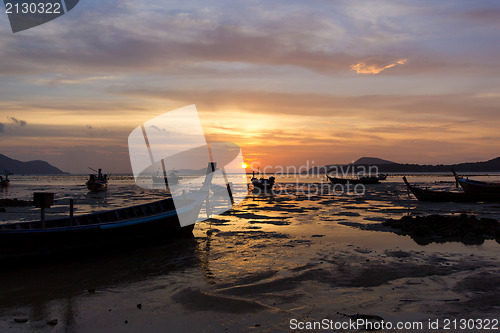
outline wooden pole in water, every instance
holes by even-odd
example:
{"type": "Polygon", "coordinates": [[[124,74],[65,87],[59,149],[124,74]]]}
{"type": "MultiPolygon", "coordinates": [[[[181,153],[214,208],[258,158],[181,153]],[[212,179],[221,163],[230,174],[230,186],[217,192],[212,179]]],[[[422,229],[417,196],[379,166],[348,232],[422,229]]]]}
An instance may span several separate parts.
{"type": "Polygon", "coordinates": [[[162,167],[163,171],[164,182],[166,187],[168,187],[168,183],[166,169],[164,161],[164,159],[162,159],[161,162],[162,167]]]}
{"type": "Polygon", "coordinates": [[[41,208],[41,218],[40,220],[42,229],[43,228],[45,228],[45,208],[50,208],[51,205],[53,205],[54,199],[54,193],[36,192],[35,192],[33,196],[33,200],[35,207],[40,208],[41,208]]]}
{"type": "MultiPolygon", "coordinates": [[[[226,186],[230,200],[232,205],[234,205],[234,199],[232,193],[232,191],[230,187],[227,175],[223,166],[220,169],[223,174],[226,186]]],[[[213,163],[214,163],[211,147],[209,142],[207,142],[207,146],[209,154],[210,162],[213,163]]],[[[215,165],[213,168],[213,171],[215,171],[215,165]]]]}
{"type": "Polygon", "coordinates": [[[45,227],[45,207],[41,207],[41,225],[44,230],[45,227]]]}
{"type": "Polygon", "coordinates": [[[232,205],[234,205],[234,200],[232,192],[228,179],[227,175],[225,171],[224,167],[221,167],[221,170],[223,174],[225,181],[229,197],[232,205]]]}
{"type": "Polygon", "coordinates": [[[70,201],[70,225],[73,225],[74,215],[73,217],[74,207],[74,199],[71,198],[70,201]]]}

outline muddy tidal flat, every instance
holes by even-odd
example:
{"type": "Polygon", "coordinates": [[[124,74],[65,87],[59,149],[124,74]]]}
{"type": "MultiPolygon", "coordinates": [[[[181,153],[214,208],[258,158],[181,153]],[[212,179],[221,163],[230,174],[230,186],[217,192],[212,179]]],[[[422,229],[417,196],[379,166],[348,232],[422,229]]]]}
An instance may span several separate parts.
{"type": "MultiPolygon", "coordinates": [[[[2,266],[0,276],[0,332],[282,332],[299,331],[316,322],[340,323],[358,319],[370,321],[423,325],[423,330],[387,328],[383,332],[428,331],[429,322],[437,322],[440,326],[432,332],[464,331],[481,332],[477,325],[461,330],[446,329],[446,320],[494,320],[500,320],[500,244],[490,237],[469,242],[447,237],[429,239],[425,244],[382,225],[387,219],[437,214],[458,216],[462,214],[500,220],[500,203],[420,203],[408,194],[400,177],[391,176],[379,185],[367,185],[365,194],[344,193],[338,196],[325,190],[330,186],[320,178],[279,177],[277,189],[289,183],[287,193],[249,195],[242,203],[225,213],[195,225],[194,237],[169,241],[164,245],[130,249],[67,262],[47,262],[13,267],[2,266]],[[318,191],[309,184],[316,184],[325,191],[318,191]]],[[[20,179],[7,190],[0,192],[0,198],[30,199],[30,194],[38,188],[53,189],[60,205],[54,207],[54,212],[63,211],[66,199],[76,195],[81,212],[113,208],[140,200],[155,200],[160,194],[136,189],[128,177],[111,183],[107,194],[89,195],[78,178],[68,179],[20,179]]],[[[453,186],[450,177],[421,175],[408,178],[417,185],[440,188],[453,186]]],[[[37,212],[28,207],[8,207],[0,215],[0,224],[22,216],[35,216],[37,212]]],[[[342,332],[365,332],[367,327],[346,327],[342,332]]]]}

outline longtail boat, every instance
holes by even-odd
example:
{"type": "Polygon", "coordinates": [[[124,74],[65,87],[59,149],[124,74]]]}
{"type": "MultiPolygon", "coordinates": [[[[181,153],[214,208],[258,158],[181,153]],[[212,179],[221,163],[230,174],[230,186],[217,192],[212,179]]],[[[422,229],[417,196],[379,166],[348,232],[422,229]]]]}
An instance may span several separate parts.
{"type": "Polygon", "coordinates": [[[8,187],[10,183],[8,176],[13,174],[6,170],[5,172],[5,176],[1,176],[0,174],[0,187],[8,187]]]}
{"type": "Polygon", "coordinates": [[[272,191],[275,181],[275,177],[273,176],[267,179],[263,177],[259,179],[260,178],[255,177],[255,172],[253,172],[253,175],[251,179],[252,184],[254,188],[254,191],[259,191],[257,192],[263,191],[265,192],[272,191]]]}
{"type": "Polygon", "coordinates": [[[424,189],[417,187],[411,185],[407,179],[404,175],[403,180],[407,187],[419,201],[440,202],[467,202],[474,201],[474,199],[470,197],[464,192],[437,191],[433,190],[424,189]]]}
{"type": "MultiPolygon", "coordinates": [[[[90,174],[89,180],[86,183],[87,188],[92,192],[101,192],[106,190],[107,189],[108,181],[108,176],[102,174],[102,169],[100,169],[95,173],[97,174],[90,174]]],[[[90,169],[94,171],[96,170],[90,169]]]]}
{"type": "Polygon", "coordinates": [[[122,246],[130,246],[142,243],[151,243],[158,240],[163,241],[174,236],[191,234],[203,203],[207,197],[215,168],[215,163],[210,164],[211,171],[207,175],[201,189],[192,195],[187,194],[185,199],[175,201],[171,198],[134,206],[82,215],[65,217],[46,220],[19,222],[0,224],[0,259],[55,254],[66,256],[70,256],[76,253],[101,251],[122,246]],[[193,222],[189,225],[181,226],[179,220],[181,215],[184,222],[188,219],[193,222]]]}
{"type": "Polygon", "coordinates": [[[0,187],[5,187],[9,186],[10,182],[10,180],[6,177],[7,178],[3,178],[3,176],[0,176],[0,187]]]}
{"type": "Polygon", "coordinates": [[[327,174],[325,174],[332,184],[376,184],[380,181],[379,177],[370,176],[366,176],[357,178],[344,178],[332,177],[327,174]]]}
{"type": "Polygon", "coordinates": [[[381,181],[386,180],[388,176],[387,174],[380,174],[376,177],[381,181]]]}
{"type": "Polygon", "coordinates": [[[473,198],[477,201],[500,201],[500,182],[485,182],[473,180],[468,179],[458,175],[454,172],[455,177],[456,181],[462,188],[467,195],[473,198]]]}
{"type": "Polygon", "coordinates": [[[173,185],[177,185],[182,178],[179,176],[177,174],[174,170],[167,175],[163,175],[161,176],[157,174],[157,175],[152,177],[153,183],[153,185],[165,185],[169,186],[173,185]]]}

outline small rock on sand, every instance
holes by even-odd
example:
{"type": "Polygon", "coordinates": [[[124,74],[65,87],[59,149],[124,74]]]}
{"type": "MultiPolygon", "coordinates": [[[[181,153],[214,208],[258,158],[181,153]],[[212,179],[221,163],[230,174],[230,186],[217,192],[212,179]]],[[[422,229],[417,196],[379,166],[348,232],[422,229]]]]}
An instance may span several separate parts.
{"type": "Polygon", "coordinates": [[[18,318],[14,318],[14,321],[18,323],[26,323],[28,320],[28,318],[20,317],[16,317],[18,318]]]}
{"type": "Polygon", "coordinates": [[[49,325],[54,326],[58,324],[58,319],[51,319],[53,320],[48,320],[46,323],[49,325]]]}

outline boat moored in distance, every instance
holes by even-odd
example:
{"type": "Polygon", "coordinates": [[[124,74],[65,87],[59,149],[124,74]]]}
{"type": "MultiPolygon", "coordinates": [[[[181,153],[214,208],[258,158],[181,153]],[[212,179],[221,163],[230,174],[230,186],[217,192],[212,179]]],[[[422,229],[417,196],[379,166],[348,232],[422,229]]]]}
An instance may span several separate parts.
{"type": "Polygon", "coordinates": [[[161,176],[159,175],[153,176],[153,184],[156,185],[177,185],[182,178],[180,176],[179,177],[175,171],[171,171],[167,176],[161,176]]]}
{"type": "Polygon", "coordinates": [[[456,181],[462,188],[467,195],[471,197],[477,201],[492,201],[496,202],[500,201],[500,182],[484,182],[475,180],[471,180],[458,175],[454,172],[455,177],[456,181]]]}
{"type": "Polygon", "coordinates": [[[224,195],[222,196],[228,195],[228,188],[229,188],[229,190],[232,185],[232,183],[228,183],[229,187],[228,186],[223,186],[215,184],[212,184],[210,188],[213,194],[218,195],[224,195]]]}
{"type": "Polygon", "coordinates": [[[375,184],[379,183],[380,180],[378,176],[363,176],[356,178],[346,178],[332,177],[327,174],[325,174],[332,184],[366,184],[364,185],[371,184],[375,184]]]}
{"type": "Polygon", "coordinates": [[[437,191],[433,190],[424,189],[414,186],[410,184],[404,175],[403,180],[407,187],[419,201],[438,202],[458,202],[456,203],[470,202],[475,200],[469,196],[464,192],[437,191]]]}
{"type": "Polygon", "coordinates": [[[0,187],[5,187],[9,186],[10,182],[10,181],[6,175],[5,179],[3,176],[0,176],[0,187]]]}
{"type": "MultiPolygon", "coordinates": [[[[104,191],[107,189],[108,183],[108,175],[106,174],[102,175],[102,169],[98,169],[97,174],[90,174],[89,180],[85,183],[89,191],[94,192],[99,192],[104,191]]],[[[96,170],[90,169],[94,171],[96,170]]]]}
{"type": "Polygon", "coordinates": [[[255,177],[255,173],[254,171],[251,180],[252,184],[254,188],[254,191],[262,191],[267,192],[272,191],[272,189],[275,183],[275,178],[276,177],[272,176],[267,179],[262,177],[260,179],[255,177]]]}
{"type": "Polygon", "coordinates": [[[13,174],[9,171],[5,170],[4,175],[5,176],[1,176],[0,174],[0,187],[8,187],[10,183],[10,181],[8,177],[13,174]]]}

